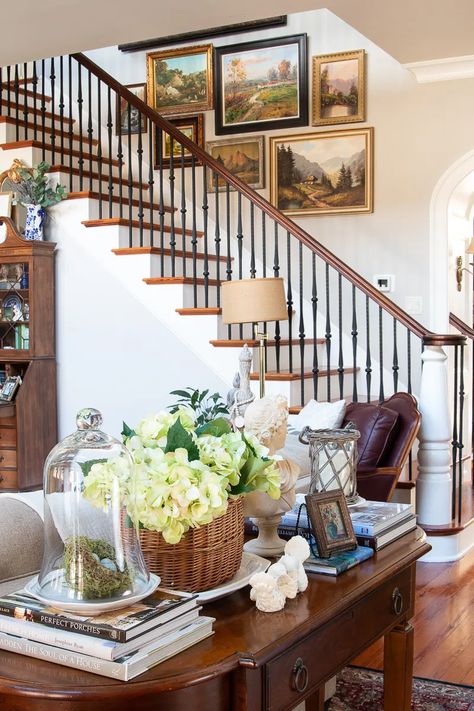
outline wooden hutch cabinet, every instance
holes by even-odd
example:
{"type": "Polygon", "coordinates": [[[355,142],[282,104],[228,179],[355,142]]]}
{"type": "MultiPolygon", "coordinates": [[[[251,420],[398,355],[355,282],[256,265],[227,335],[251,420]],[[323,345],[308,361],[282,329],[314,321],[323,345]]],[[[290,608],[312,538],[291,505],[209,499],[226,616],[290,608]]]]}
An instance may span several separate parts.
{"type": "Polygon", "coordinates": [[[0,382],[4,383],[8,377],[20,376],[21,381],[11,401],[5,400],[0,392],[0,490],[29,490],[42,487],[43,463],[50,450],[57,442],[57,411],[55,345],[55,300],[54,261],[55,243],[24,240],[9,219],[0,217],[0,234],[6,226],[6,238],[0,245],[0,382]]]}

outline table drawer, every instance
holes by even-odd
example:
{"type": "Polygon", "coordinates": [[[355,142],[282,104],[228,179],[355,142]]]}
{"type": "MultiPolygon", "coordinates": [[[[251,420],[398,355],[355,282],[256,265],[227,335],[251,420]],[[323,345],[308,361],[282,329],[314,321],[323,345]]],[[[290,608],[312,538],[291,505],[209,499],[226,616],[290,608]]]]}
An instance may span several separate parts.
{"type": "Polygon", "coordinates": [[[18,489],[17,480],[17,469],[0,469],[0,490],[7,489],[18,489]]]}
{"type": "Polygon", "coordinates": [[[9,468],[16,468],[17,462],[17,454],[16,449],[4,449],[0,448],[0,469],[4,467],[9,468]]]}
{"type": "Polygon", "coordinates": [[[412,604],[411,570],[407,570],[389,580],[349,609],[303,639],[284,653],[267,663],[265,670],[266,700],[266,711],[281,711],[291,708],[319,687],[323,681],[329,677],[375,639],[381,636],[399,620],[405,617],[412,604]]]}
{"type": "Polygon", "coordinates": [[[0,447],[12,445],[16,445],[17,437],[16,429],[12,428],[0,427],[0,447]]]}

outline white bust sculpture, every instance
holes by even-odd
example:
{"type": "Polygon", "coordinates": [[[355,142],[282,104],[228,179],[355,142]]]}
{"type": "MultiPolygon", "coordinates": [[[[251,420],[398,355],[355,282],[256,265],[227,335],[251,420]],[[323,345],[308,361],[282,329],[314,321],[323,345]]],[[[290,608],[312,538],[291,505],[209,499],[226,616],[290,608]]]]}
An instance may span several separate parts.
{"type": "MultiPolygon", "coordinates": [[[[265,492],[256,491],[244,496],[244,515],[253,518],[259,529],[259,534],[257,538],[246,543],[244,549],[262,555],[277,555],[283,551],[285,543],[277,534],[277,530],[282,513],[291,509],[295,501],[295,494],[294,487],[300,472],[299,466],[289,459],[283,459],[278,462],[281,479],[280,483],[281,495],[278,500],[271,499],[265,492]]],[[[244,418],[245,422],[245,431],[255,435],[263,445],[267,447],[271,456],[284,446],[287,433],[288,406],[286,397],[279,395],[275,395],[256,400],[247,407],[244,418]]]]}

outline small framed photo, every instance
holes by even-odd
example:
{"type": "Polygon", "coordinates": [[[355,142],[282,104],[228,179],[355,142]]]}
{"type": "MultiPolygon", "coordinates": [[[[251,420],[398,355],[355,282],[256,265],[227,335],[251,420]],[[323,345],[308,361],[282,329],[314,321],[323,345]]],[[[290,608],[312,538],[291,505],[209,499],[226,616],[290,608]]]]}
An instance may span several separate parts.
{"type": "Polygon", "coordinates": [[[5,380],[0,391],[0,401],[11,401],[13,398],[18,388],[21,383],[21,376],[8,376],[5,380]]]}
{"type": "MultiPolygon", "coordinates": [[[[167,120],[180,130],[184,135],[195,143],[201,148],[204,148],[204,119],[203,114],[198,114],[190,116],[167,117],[167,120]]],[[[160,132],[162,145],[160,157],[159,145],[155,140],[155,169],[159,169],[161,160],[165,169],[169,167],[171,152],[171,136],[164,131],[160,132]]],[[[173,161],[174,169],[177,170],[182,166],[186,167],[192,165],[192,154],[187,150],[182,151],[181,143],[173,140],[173,161]]],[[[200,162],[196,160],[195,166],[200,165],[200,162]]]]}
{"type": "MultiPolygon", "coordinates": [[[[254,189],[261,189],[265,187],[264,170],[264,135],[230,139],[206,142],[206,151],[233,174],[254,189]]],[[[207,188],[209,192],[214,191],[218,180],[218,191],[226,191],[227,182],[219,178],[210,168],[207,172],[207,188]]]]}
{"type": "Polygon", "coordinates": [[[213,46],[209,44],[189,47],[184,47],[154,52],[147,55],[147,71],[148,101],[149,105],[163,115],[187,113],[207,111],[213,109],[213,69],[212,56],[213,46]]]}
{"type": "Polygon", "coordinates": [[[360,122],[365,121],[365,50],[357,50],[313,57],[313,86],[312,109],[312,126],[360,122]]]}
{"type": "MultiPolygon", "coordinates": [[[[147,132],[147,118],[145,114],[140,114],[137,108],[130,104],[130,112],[128,108],[129,102],[117,94],[116,101],[116,131],[117,135],[130,135],[147,132]]],[[[125,85],[126,88],[145,103],[147,98],[147,86],[145,82],[139,84],[125,85]]]]}
{"type": "Polygon", "coordinates": [[[330,491],[306,495],[305,499],[309,518],[312,525],[320,557],[327,558],[336,553],[356,549],[357,541],[353,528],[345,496],[342,490],[332,490],[330,491]]]}

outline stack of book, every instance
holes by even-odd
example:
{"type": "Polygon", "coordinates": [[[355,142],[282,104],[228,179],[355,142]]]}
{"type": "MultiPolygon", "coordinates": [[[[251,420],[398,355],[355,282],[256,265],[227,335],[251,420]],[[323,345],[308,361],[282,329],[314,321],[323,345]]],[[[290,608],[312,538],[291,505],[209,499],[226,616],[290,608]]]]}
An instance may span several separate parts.
{"type": "Polygon", "coordinates": [[[200,609],[196,595],[174,592],[159,588],[144,601],[123,609],[92,617],[80,617],[48,607],[21,591],[0,598],[0,648],[105,676],[127,681],[193,645],[212,634],[213,618],[200,616],[200,609]]]}
{"type": "MultiPolygon", "coordinates": [[[[350,506],[349,510],[354,530],[359,546],[370,548],[377,551],[411,531],[416,527],[416,518],[411,504],[371,501],[365,501],[359,504],[350,506]]],[[[278,531],[280,536],[288,538],[297,534],[309,538],[311,534],[304,498],[304,494],[297,494],[295,504],[292,509],[283,515],[278,531]]],[[[250,525],[246,532],[253,533],[250,525]]]]}
{"type": "Polygon", "coordinates": [[[305,569],[309,572],[313,572],[331,575],[337,575],[357,565],[361,562],[368,559],[374,555],[374,551],[371,547],[357,546],[356,550],[333,554],[328,558],[321,558],[312,554],[304,563],[305,569]]]}

